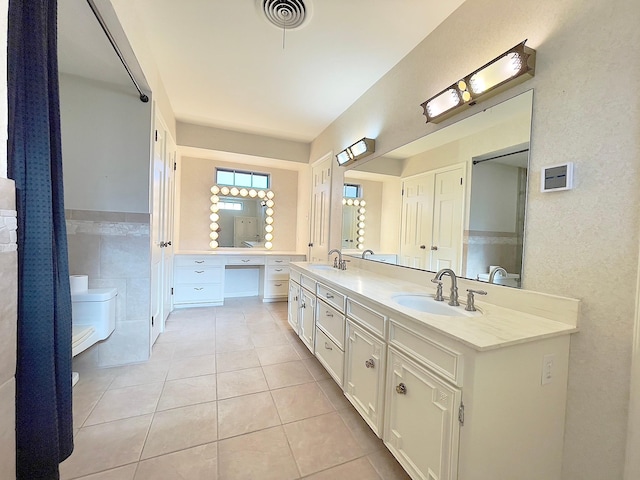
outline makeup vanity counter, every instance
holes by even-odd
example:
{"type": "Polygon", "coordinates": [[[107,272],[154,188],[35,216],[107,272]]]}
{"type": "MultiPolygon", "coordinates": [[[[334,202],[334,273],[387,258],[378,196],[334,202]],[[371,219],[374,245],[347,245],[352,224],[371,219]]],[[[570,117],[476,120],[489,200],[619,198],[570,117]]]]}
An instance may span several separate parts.
{"type": "MultiPolygon", "coordinates": [[[[346,271],[304,262],[290,264],[289,299],[289,324],[343,390],[346,397],[414,479],[462,480],[509,479],[560,479],[567,383],[570,334],[577,331],[578,300],[484,284],[463,279],[458,280],[461,304],[451,316],[429,314],[399,305],[393,297],[399,294],[434,295],[436,286],[429,281],[434,274],[425,273],[423,285],[350,266],[346,271]],[[488,291],[487,297],[476,297],[477,312],[465,312],[466,288],[481,288],[488,291]],[[506,307],[518,304],[519,311],[506,307]]],[[[444,294],[447,298],[451,280],[446,275],[443,279],[444,294]]]]}

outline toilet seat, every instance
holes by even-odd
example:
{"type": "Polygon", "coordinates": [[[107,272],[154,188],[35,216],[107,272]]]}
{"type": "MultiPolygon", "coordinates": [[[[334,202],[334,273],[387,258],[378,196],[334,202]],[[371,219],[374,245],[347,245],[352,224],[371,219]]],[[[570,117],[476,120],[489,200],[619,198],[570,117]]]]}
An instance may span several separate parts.
{"type": "Polygon", "coordinates": [[[75,356],[78,352],[74,352],[84,341],[94,333],[95,329],[93,326],[81,325],[72,325],[72,355],[75,356]]]}

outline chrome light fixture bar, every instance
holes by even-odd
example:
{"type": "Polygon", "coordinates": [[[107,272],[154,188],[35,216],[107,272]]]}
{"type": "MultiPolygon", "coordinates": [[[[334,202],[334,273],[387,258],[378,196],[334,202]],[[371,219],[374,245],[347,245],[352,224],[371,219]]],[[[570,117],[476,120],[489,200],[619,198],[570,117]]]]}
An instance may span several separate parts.
{"type": "Polygon", "coordinates": [[[421,104],[428,122],[437,123],[458,113],[464,108],[486,99],[533,77],[535,73],[535,66],[536,50],[525,46],[526,40],[502,54],[462,79],[421,104]]]}
{"type": "Polygon", "coordinates": [[[375,139],[370,139],[365,137],[338,153],[336,156],[337,161],[340,166],[345,166],[369,155],[375,152],[375,139]]]}

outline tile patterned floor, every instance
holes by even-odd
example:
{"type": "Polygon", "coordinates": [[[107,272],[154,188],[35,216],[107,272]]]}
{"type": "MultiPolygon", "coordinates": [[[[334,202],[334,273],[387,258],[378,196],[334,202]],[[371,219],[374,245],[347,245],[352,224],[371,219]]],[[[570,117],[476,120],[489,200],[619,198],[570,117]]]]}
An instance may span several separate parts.
{"type": "Polygon", "coordinates": [[[286,303],[265,304],[254,298],[228,299],[223,307],[175,310],[154,347],[152,358],[143,364],[107,369],[95,369],[85,366],[81,355],[74,359],[74,369],[79,370],[82,377],[74,389],[75,452],[61,466],[61,479],[106,480],[267,480],[322,479],[341,480],[385,480],[408,479],[406,474],[345,398],[335,383],[292,331],[286,320],[286,303]]]}

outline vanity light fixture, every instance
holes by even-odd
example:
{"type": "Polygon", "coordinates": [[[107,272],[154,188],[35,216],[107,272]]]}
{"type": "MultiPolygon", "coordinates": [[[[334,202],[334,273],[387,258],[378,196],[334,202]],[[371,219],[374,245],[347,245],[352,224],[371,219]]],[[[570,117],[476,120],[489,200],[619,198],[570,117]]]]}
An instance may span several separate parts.
{"type": "Polygon", "coordinates": [[[375,140],[365,137],[338,153],[336,156],[337,161],[340,166],[345,166],[369,155],[375,152],[375,140]]]}
{"type": "Polygon", "coordinates": [[[485,100],[534,76],[536,52],[534,49],[525,46],[525,40],[497,57],[491,61],[421,104],[428,122],[437,123],[446,119],[459,112],[463,108],[474,105],[479,101],[485,100]]]}

